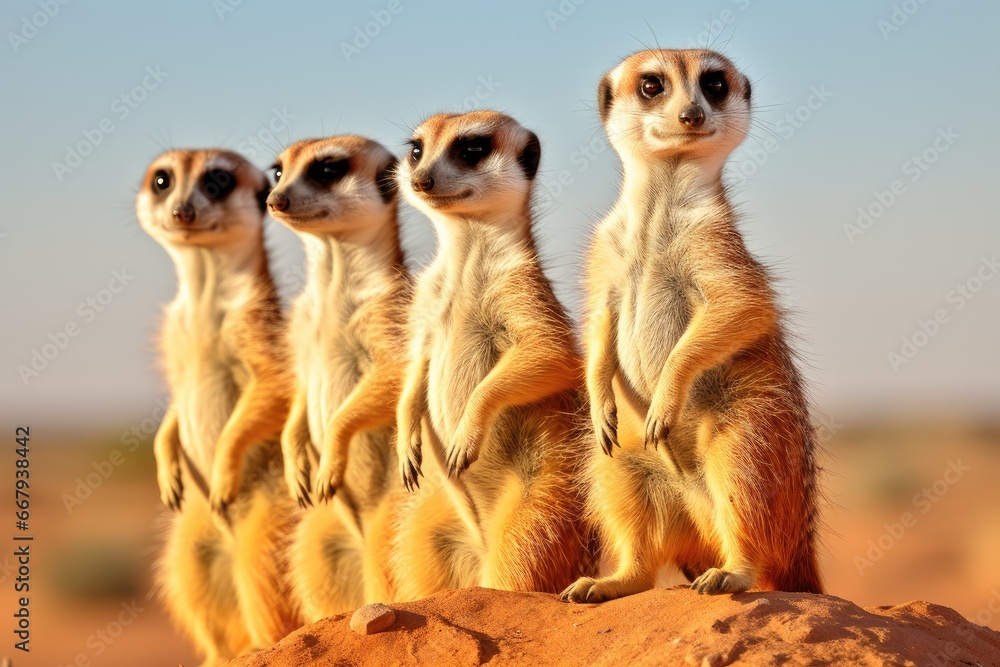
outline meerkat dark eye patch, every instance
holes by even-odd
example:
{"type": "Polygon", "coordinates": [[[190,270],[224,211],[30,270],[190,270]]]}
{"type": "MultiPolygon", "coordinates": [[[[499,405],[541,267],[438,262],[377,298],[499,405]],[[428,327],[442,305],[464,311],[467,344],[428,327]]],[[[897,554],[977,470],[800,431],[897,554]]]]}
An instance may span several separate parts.
{"type": "Polygon", "coordinates": [[[452,152],[455,157],[469,167],[474,168],[490,155],[493,149],[491,137],[487,136],[480,136],[456,139],[452,146],[452,152]]]}
{"type": "Polygon", "coordinates": [[[214,201],[220,201],[226,198],[236,187],[236,177],[232,172],[221,169],[210,169],[204,173],[201,182],[201,189],[208,198],[214,201]]]}
{"type": "Polygon", "coordinates": [[[167,191],[170,187],[172,183],[171,177],[168,171],[160,169],[156,171],[153,176],[150,185],[152,191],[156,194],[161,194],[167,191]]]}
{"type": "Polygon", "coordinates": [[[376,174],[376,185],[382,198],[385,203],[389,203],[396,195],[398,186],[395,178],[395,174],[398,164],[398,160],[392,159],[376,174]]]}
{"type": "Polygon", "coordinates": [[[723,101],[728,94],[729,90],[728,83],[723,72],[719,71],[714,71],[702,74],[699,81],[700,88],[708,101],[714,105],[723,101]]]}
{"type": "Polygon", "coordinates": [[[275,163],[268,169],[271,179],[272,183],[276,185],[280,180],[282,173],[282,165],[279,163],[275,163]]]}
{"type": "Polygon", "coordinates": [[[411,163],[416,164],[419,162],[422,156],[422,150],[423,148],[421,140],[416,139],[410,141],[409,144],[411,148],[408,156],[411,163]]]}
{"type": "Polygon", "coordinates": [[[518,161],[528,180],[534,179],[538,169],[540,161],[541,149],[538,137],[533,133],[529,133],[530,135],[527,143],[518,156],[518,161]]]}
{"type": "Polygon", "coordinates": [[[314,162],[307,168],[306,175],[308,179],[322,187],[329,187],[343,179],[347,175],[350,165],[348,159],[322,159],[314,162]]]}

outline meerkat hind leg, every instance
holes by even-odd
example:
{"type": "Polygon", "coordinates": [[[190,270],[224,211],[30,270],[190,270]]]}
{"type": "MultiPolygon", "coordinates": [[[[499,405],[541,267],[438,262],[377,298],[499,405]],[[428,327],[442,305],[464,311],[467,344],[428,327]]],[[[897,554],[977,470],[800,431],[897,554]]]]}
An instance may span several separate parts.
{"type": "Polygon", "coordinates": [[[703,436],[711,439],[703,450],[710,453],[705,457],[705,479],[713,509],[714,534],[718,540],[723,560],[721,567],[713,567],[704,572],[691,583],[691,588],[702,594],[722,594],[743,592],[753,587],[756,581],[758,568],[753,565],[747,555],[751,516],[746,515],[752,503],[745,502],[745,494],[738,492],[750,482],[746,479],[734,480],[732,462],[738,456],[743,434],[737,429],[729,428],[708,436],[703,430],[703,436]],[[734,500],[737,495],[743,502],[734,500]]]}
{"type": "Polygon", "coordinates": [[[667,562],[680,562],[689,554],[698,550],[699,541],[674,480],[653,451],[624,449],[612,459],[600,460],[595,464],[591,503],[599,522],[605,548],[614,555],[617,567],[610,576],[598,578],[583,577],[563,591],[561,597],[564,601],[583,602],[599,602],[634,594],[653,588],[659,568],[667,562]]]}
{"type": "Polygon", "coordinates": [[[233,576],[239,605],[254,649],[268,648],[282,638],[297,622],[282,581],[282,555],[286,548],[285,537],[291,528],[279,518],[282,512],[278,505],[278,499],[263,489],[252,494],[245,514],[235,525],[236,541],[233,563],[233,576]]]}

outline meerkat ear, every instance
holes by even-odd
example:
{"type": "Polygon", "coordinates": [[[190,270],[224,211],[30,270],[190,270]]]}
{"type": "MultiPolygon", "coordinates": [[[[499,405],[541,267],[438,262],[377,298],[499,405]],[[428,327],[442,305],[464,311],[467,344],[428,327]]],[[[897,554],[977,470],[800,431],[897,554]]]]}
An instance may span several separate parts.
{"type": "Polygon", "coordinates": [[[606,74],[601,80],[598,87],[597,96],[598,109],[601,121],[605,122],[613,104],[612,84],[610,75],[606,74]]]}
{"type": "Polygon", "coordinates": [[[376,174],[376,185],[384,202],[389,203],[396,196],[398,187],[396,179],[396,171],[399,161],[393,158],[376,174]]]}
{"type": "Polygon", "coordinates": [[[256,196],[261,212],[265,213],[267,209],[266,201],[271,191],[270,185],[265,185],[263,189],[257,192],[256,196]]]}
{"type": "Polygon", "coordinates": [[[533,180],[537,172],[540,163],[541,151],[540,142],[537,136],[533,132],[529,132],[529,137],[527,143],[518,156],[518,161],[524,172],[528,180],[533,180]]]}
{"type": "Polygon", "coordinates": [[[752,86],[750,81],[748,77],[744,76],[744,82],[745,86],[744,97],[748,102],[751,98],[752,92],[752,86]]]}

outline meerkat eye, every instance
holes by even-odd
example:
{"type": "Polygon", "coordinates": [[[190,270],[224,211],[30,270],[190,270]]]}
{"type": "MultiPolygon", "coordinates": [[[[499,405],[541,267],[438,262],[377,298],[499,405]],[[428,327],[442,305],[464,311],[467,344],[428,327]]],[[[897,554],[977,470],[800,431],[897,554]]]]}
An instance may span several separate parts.
{"type": "Polygon", "coordinates": [[[422,142],[419,140],[414,140],[410,142],[411,148],[409,155],[410,162],[414,164],[419,162],[422,156],[422,142]]]}
{"type": "Polygon", "coordinates": [[[664,87],[660,78],[654,75],[644,75],[640,81],[640,91],[643,96],[651,99],[663,93],[664,87]]]}
{"type": "Polygon", "coordinates": [[[341,180],[347,173],[349,169],[349,160],[345,159],[330,159],[328,158],[315,161],[310,166],[307,171],[307,177],[311,180],[323,187],[328,187],[341,180]]]}
{"type": "Polygon", "coordinates": [[[164,192],[171,187],[171,179],[169,173],[164,170],[158,170],[154,175],[151,184],[151,188],[155,194],[159,194],[164,192]]]}
{"type": "Polygon", "coordinates": [[[728,85],[723,72],[719,71],[704,73],[700,79],[700,86],[703,93],[710,102],[718,103],[724,99],[728,93],[728,85]]]}
{"type": "Polygon", "coordinates": [[[282,173],[282,165],[279,163],[275,163],[269,168],[274,184],[277,184],[280,180],[282,173]]]}
{"type": "Polygon", "coordinates": [[[490,137],[485,136],[460,139],[455,142],[454,148],[458,158],[464,162],[470,167],[474,167],[491,154],[492,150],[492,143],[490,137]]]}
{"type": "Polygon", "coordinates": [[[229,171],[221,169],[210,169],[204,175],[202,179],[202,189],[208,198],[216,201],[220,201],[224,199],[235,189],[236,183],[235,175],[229,171]]]}

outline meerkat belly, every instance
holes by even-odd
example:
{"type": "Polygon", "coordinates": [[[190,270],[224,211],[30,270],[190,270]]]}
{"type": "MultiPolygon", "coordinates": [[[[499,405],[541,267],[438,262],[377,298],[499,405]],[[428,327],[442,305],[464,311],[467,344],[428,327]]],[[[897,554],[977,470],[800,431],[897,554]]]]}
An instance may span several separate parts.
{"type": "Polygon", "coordinates": [[[432,343],[428,376],[428,406],[432,423],[440,435],[446,439],[456,432],[463,417],[468,400],[476,387],[489,373],[495,365],[502,351],[500,325],[486,313],[476,307],[463,311],[460,305],[456,304],[449,308],[451,316],[432,343]]]}
{"type": "Polygon", "coordinates": [[[650,399],[671,351],[684,332],[692,316],[695,287],[677,271],[661,264],[630,272],[631,279],[622,288],[617,337],[621,371],[633,389],[646,401],[650,399]]]}
{"type": "Polygon", "coordinates": [[[175,379],[174,394],[178,417],[179,432],[182,445],[194,464],[206,475],[210,473],[216,444],[235,406],[240,391],[232,371],[232,365],[210,353],[206,353],[184,360],[180,377],[175,379]]]}
{"type": "Polygon", "coordinates": [[[316,345],[305,351],[300,359],[300,376],[305,385],[307,396],[307,417],[311,436],[315,447],[322,447],[327,434],[330,420],[349,395],[361,376],[360,361],[351,346],[339,336],[326,336],[317,341],[316,345]]]}

